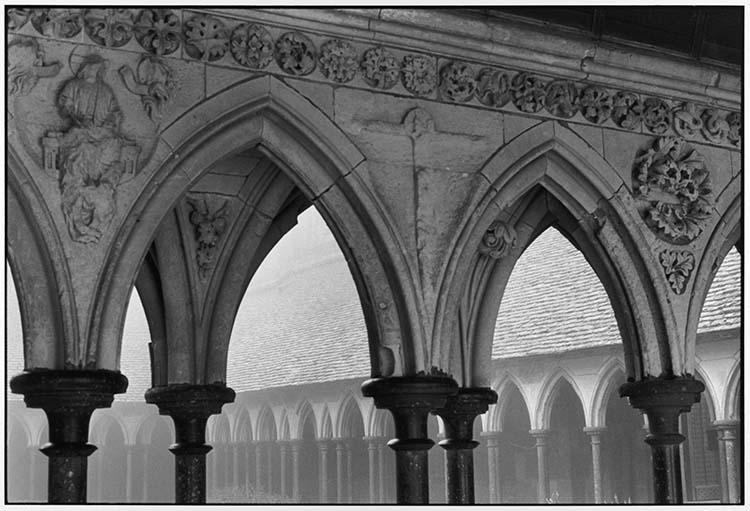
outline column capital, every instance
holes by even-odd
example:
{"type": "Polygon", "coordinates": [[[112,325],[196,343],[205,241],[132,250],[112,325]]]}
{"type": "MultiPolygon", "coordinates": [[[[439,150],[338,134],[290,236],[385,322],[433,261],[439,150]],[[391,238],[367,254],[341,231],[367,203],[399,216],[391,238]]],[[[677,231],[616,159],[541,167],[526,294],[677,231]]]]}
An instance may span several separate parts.
{"type": "Polygon", "coordinates": [[[440,441],[439,445],[445,449],[474,449],[479,443],[473,439],[473,424],[476,416],[486,412],[490,404],[496,403],[498,397],[495,391],[489,388],[459,388],[458,393],[447,398],[446,403],[443,407],[432,412],[442,418],[445,426],[445,439],[440,441]]]}
{"type": "Polygon", "coordinates": [[[712,425],[718,430],[732,430],[736,429],[741,425],[741,421],[738,419],[723,419],[719,420],[715,420],[712,425]]]}
{"type": "Polygon", "coordinates": [[[532,429],[528,431],[530,435],[535,438],[540,438],[545,439],[550,436],[551,430],[547,429],[532,429]]]}
{"type": "Polygon", "coordinates": [[[684,412],[688,412],[693,404],[700,400],[700,394],[705,388],[701,382],[691,377],[681,377],[679,378],[655,378],[643,380],[636,382],[628,382],[622,385],[619,390],[621,397],[628,397],[631,406],[644,411],[648,418],[650,434],[646,438],[646,442],[652,445],[677,445],[685,439],[679,432],[679,415],[684,412]]]}
{"type": "Polygon", "coordinates": [[[595,436],[599,436],[607,431],[607,427],[605,426],[588,426],[583,428],[583,432],[590,436],[594,437],[595,436]]]}

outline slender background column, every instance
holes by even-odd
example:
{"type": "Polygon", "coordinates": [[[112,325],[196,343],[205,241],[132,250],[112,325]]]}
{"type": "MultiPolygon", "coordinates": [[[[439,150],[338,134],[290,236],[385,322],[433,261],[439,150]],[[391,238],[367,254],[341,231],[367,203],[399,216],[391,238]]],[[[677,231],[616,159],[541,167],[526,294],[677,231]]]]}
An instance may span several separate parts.
{"type": "Polygon", "coordinates": [[[723,447],[723,456],[719,461],[722,466],[726,483],[721,485],[726,487],[726,500],[730,503],[741,503],[741,487],[739,475],[739,468],[737,461],[739,448],[738,441],[738,433],[740,421],[731,419],[727,420],[715,421],[714,424],[718,430],[720,447],[723,447]]]}
{"type": "Polygon", "coordinates": [[[336,473],[337,503],[344,503],[344,475],[345,453],[345,448],[342,440],[338,440],[336,443],[336,473]]]}
{"type": "Polygon", "coordinates": [[[494,504],[501,503],[502,499],[501,481],[499,467],[499,454],[500,432],[488,432],[486,435],[488,455],[488,472],[489,494],[489,503],[494,504]]]}
{"type": "MultiPolygon", "coordinates": [[[[590,437],[592,456],[592,476],[593,482],[594,500],[596,504],[601,504],[603,500],[602,497],[602,481],[601,458],[601,436],[607,428],[599,427],[585,427],[584,432],[590,437]]],[[[624,467],[624,470],[629,470],[629,467],[624,467]]]]}
{"type": "Polygon", "coordinates": [[[368,470],[369,492],[369,503],[374,503],[378,502],[377,489],[377,441],[371,438],[367,438],[368,446],[368,470]]]}
{"type": "Polygon", "coordinates": [[[328,495],[328,448],[329,450],[328,442],[324,440],[318,441],[319,457],[319,498],[321,503],[328,503],[329,500],[328,495]]]}
{"type": "Polygon", "coordinates": [[[300,502],[300,452],[301,444],[299,440],[291,441],[290,447],[291,449],[292,473],[292,497],[295,502],[300,502]]]}
{"type": "Polygon", "coordinates": [[[549,483],[547,453],[547,442],[549,435],[549,430],[531,430],[530,434],[535,438],[536,444],[538,471],[538,502],[543,505],[549,496],[549,483]]]}

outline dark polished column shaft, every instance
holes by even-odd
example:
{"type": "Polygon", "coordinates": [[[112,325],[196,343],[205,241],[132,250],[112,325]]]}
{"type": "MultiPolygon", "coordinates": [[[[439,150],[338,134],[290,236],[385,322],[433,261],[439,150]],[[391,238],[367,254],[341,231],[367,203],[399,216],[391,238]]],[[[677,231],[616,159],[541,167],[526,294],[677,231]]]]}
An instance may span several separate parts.
{"type": "Polygon", "coordinates": [[[157,405],[160,414],[170,416],[174,421],[176,441],[169,449],[175,456],[175,503],[194,504],[206,503],[206,455],[212,448],[205,443],[205,428],[208,418],[212,415],[221,413],[222,404],[233,402],[235,395],[233,390],[221,384],[203,385],[181,384],[173,384],[149,389],[145,394],[146,402],[157,405]]]}
{"type": "Polygon", "coordinates": [[[119,372],[106,370],[37,370],[22,373],[12,378],[10,384],[12,392],[24,395],[24,400],[29,408],[41,408],[46,413],[49,429],[49,442],[40,449],[48,458],[48,503],[86,503],[87,457],[96,450],[95,446],[87,443],[90,418],[95,409],[110,407],[115,394],[125,392],[128,383],[126,377],[119,372]]]}
{"type": "Polygon", "coordinates": [[[397,504],[429,504],[429,481],[428,450],[435,444],[427,435],[427,419],[430,411],[444,407],[447,397],[457,394],[458,386],[452,378],[444,376],[426,376],[393,377],[368,380],[362,386],[363,396],[374,398],[376,407],[387,409],[391,412],[394,420],[396,438],[387,443],[396,452],[396,470],[397,504]]]}
{"type": "Polygon", "coordinates": [[[490,388],[460,388],[457,394],[448,398],[445,406],[434,412],[442,418],[445,426],[445,439],[440,441],[439,445],[446,451],[446,472],[447,504],[473,504],[475,500],[473,454],[473,449],[480,444],[473,439],[473,424],[476,417],[486,412],[490,404],[497,403],[497,393],[490,388]]]}
{"type": "Polygon", "coordinates": [[[704,385],[695,379],[683,377],[670,379],[658,378],[626,383],[620,387],[620,395],[628,397],[632,407],[645,411],[648,418],[650,432],[645,441],[651,446],[653,473],[654,501],[658,504],[682,504],[683,498],[679,445],[686,439],[679,432],[679,417],[681,413],[688,412],[693,404],[699,401],[704,385]]]}

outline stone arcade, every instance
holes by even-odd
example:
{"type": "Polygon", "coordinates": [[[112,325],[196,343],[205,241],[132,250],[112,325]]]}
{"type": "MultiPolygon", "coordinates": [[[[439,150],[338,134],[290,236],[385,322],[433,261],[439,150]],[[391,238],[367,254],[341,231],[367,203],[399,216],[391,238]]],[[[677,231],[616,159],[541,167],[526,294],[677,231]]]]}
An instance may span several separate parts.
{"type": "MultiPolygon", "coordinates": [[[[178,504],[206,501],[206,422],[236,397],[225,378],[229,340],[237,310],[255,270],[304,209],[315,206],[335,236],[355,281],[367,328],[372,379],[362,385],[362,394],[393,415],[397,503],[428,502],[429,416],[437,413],[444,421],[449,503],[473,503],[472,423],[499,398],[491,388],[493,331],[505,287],[520,254],[552,224],[582,252],[607,291],[623,341],[624,380],[618,391],[648,417],[654,502],[682,503],[679,417],[700,401],[704,386],[696,377],[696,339],[701,309],[716,271],[732,246],[741,252],[741,79],[737,66],[552,31],[508,17],[439,11],[384,9],[8,9],[7,250],[22,315],[25,372],[12,378],[11,389],[48,416],[49,502],[85,503],[90,416],[127,389],[127,377],[119,372],[122,328],[130,293],[138,291],[149,323],[152,385],[144,397],[174,422],[175,496],[178,504]]],[[[536,431],[541,467],[544,457],[545,433],[536,431]]]]}

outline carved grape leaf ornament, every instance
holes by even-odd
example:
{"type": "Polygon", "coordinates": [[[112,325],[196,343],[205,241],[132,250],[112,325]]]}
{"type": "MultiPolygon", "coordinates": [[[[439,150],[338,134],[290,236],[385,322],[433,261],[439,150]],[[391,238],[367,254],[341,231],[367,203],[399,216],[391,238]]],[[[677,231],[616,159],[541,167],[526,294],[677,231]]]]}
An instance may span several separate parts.
{"type": "Polygon", "coordinates": [[[695,259],[692,253],[685,251],[677,251],[666,249],[659,254],[659,260],[663,268],[671,289],[677,294],[682,294],[684,293],[692,272],[695,266],[695,259]]]}

